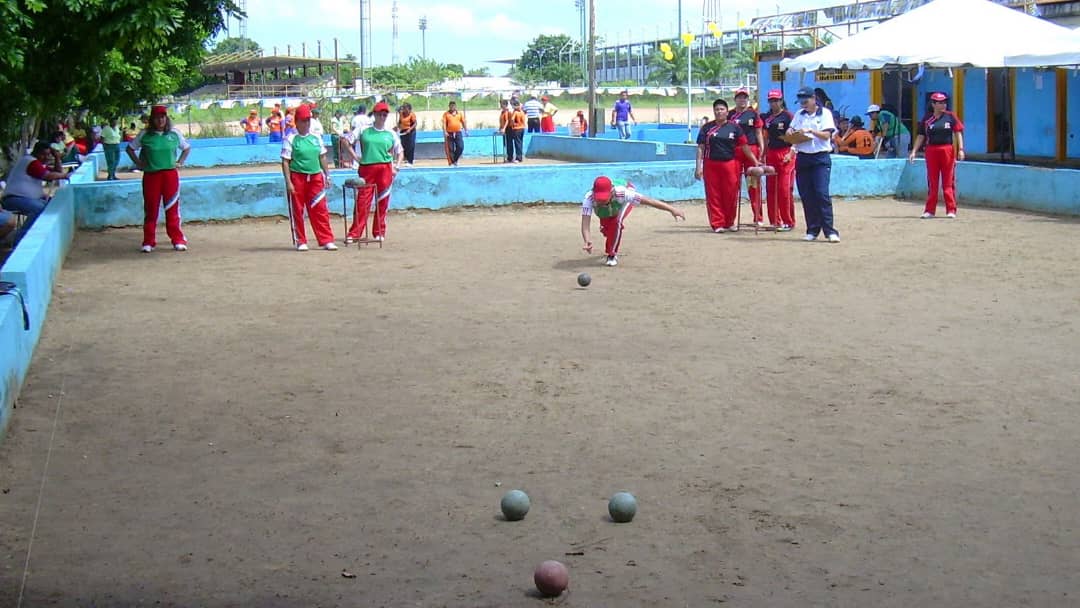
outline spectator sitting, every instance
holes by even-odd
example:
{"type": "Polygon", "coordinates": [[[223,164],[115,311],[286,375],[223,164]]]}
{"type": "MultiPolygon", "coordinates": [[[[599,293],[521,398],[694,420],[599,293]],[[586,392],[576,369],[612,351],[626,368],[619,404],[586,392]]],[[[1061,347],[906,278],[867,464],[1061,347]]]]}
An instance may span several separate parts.
{"type": "Polygon", "coordinates": [[[842,138],[838,145],[838,152],[843,155],[850,155],[866,159],[874,158],[874,137],[869,131],[865,129],[861,116],[853,116],[850,121],[850,128],[842,138]]]}
{"type": "Polygon", "coordinates": [[[68,139],[64,131],[56,131],[51,135],[49,146],[53,150],[58,154],[62,163],[80,163],[77,150],[74,139],[68,139]]]}
{"type": "Polygon", "coordinates": [[[17,161],[9,174],[3,197],[0,201],[0,207],[7,211],[11,211],[25,215],[27,219],[15,237],[16,244],[30,228],[47,203],[42,181],[54,181],[67,179],[68,175],[64,172],[57,156],[48,142],[39,142],[34,145],[31,154],[25,155],[17,161]]]}

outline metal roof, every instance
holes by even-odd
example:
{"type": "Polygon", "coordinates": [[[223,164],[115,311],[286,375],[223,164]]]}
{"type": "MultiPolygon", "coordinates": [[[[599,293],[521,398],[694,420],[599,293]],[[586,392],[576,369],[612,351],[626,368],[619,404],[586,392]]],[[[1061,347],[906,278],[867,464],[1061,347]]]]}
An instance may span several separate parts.
{"type": "Polygon", "coordinates": [[[269,70],[303,66],[313,66],[354,65],[355,61],[329,59],[325,58],[305,57],[278,55],[265,56],[255,51],[243,51],[209,56],[199,68],[200,72],[206,75],[216,75],[239,71],[269,70]]]}

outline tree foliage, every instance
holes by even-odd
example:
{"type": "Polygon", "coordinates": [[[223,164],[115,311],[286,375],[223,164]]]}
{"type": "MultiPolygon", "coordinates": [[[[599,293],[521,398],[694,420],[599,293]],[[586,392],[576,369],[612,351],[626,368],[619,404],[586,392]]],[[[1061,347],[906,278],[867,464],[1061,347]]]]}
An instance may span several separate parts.
{"type": "Polygon", "coordinates": [[[429,85],[449,79],[459,78],[463,76],[465,71],[462,65],[456,64],[443,64],[431,59],[422,58],[414,56],[410,58],[403,64],[373,67],[368,72],[368,77],[372,86],[385,89],[412,90],[416,91],[426,89],[429,85]]]}
{"type": "Polygon", "coordinates": [[[248,51],[260,53],[262,50],[259,44],[248,38],[230,37],[220,40],[209,52],[210,55],[218,55],[248,51]]]}
{"type": "Polygon", "coordinates": [[[0,139],[7,143],[24,142],[33,135],[42,120],[53,120],[74,110],[85,109],[104,115],[132,110],[142,103],[170,94],[198,75],[196,69],[206,54],[205,42],[223,27],[225,14],[240,14],[232,0],[9,0],[0,7],[0,82],[9,111],[0,116],[0,139]]]}
{"type": "Polygon", "coordinates": [[[557,82],[563,87],[582,80],[581,71],[576,59],[577,55],[567,52],[572,48],[571,39],[566,35],[540,35],[529,44],[510,72],[512,77],[523,84],[530,85],[545,82],[557,82]]]}

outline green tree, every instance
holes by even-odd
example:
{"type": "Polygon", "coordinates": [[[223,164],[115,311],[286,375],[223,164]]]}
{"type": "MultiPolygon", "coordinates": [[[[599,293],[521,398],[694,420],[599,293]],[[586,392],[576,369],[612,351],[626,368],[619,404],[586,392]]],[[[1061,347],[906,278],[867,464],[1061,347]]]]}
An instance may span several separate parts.
{"type": "Polygon", "coordinates": [[[221,39],[209,52],[210,55],[217,55],[247,51],[252,51],[258,53],[262,52],[261,47],[254,41],[248,38],[232,37],[221,39]]]}
{"type": "Polygon", "coordinates": [[[574,78],[560,61],[559,55],[569,43],[571,39],[566,35],[540,35],[529,44],[510,72],[511,76],[516,80],[525,84],[530,85],[542,82],[555,81],[569,83],[574,78]]]}
{"type": "Polygon", "coordinates": [[[681,44],[671,46],[672,60],[665,59],[664,53],[658,50],[647,60],[652,69],[649,74],[649,81],[654,84],[659,84],[667,86],[687,86],[687,47],[681,44]]]}
{"type": "Polygon", "coordinates": [[[467,76],[480,77],[490,77],[491,75],[490,68],[486,67],[478,67],[468,70],[466,73],[467,76]]]}
{"type": "Polygon", "coordinates": [[[130,111],[146,101],[155,101],[200,77],[196,69],[206,55],[205,43],[223,27],[225,14],[241,14],[232,0],[27,0],[5,3],[0,10],[0,79],[9,111],[0,116],[0,141],[14,149],[25,145],[44,121],[51,121],[80,108],[102,115],[130,111]]]}
{"type": "Polygon", "coordinates": [[[790,39],[785,46],[790,49],[807,50],[818,48],[831,44],[835,39],[830,33],[825,32],[815,40],[813,36],[806,34],[790,39]]]}
{"type": "Polygon", "coordinates": [[[456,64],[445,65],[432,59],[427,59],[413,56],[403,64],[375,67],[370,70],[369,77],[373,86],[383,89],[414,90],[425,90],[429,85],[449,79],[460,78],[464,72],[464,68],[456,64]]]}
{"type": "Polygon", "coordinates": [[[696,79],[700,79],[703,84],[709,84],[714,85],[719,84],[727,74],[729,69],[729,65],[722,53],[713,53],[692,60],[693,66],[693,73],[696,79]]]}

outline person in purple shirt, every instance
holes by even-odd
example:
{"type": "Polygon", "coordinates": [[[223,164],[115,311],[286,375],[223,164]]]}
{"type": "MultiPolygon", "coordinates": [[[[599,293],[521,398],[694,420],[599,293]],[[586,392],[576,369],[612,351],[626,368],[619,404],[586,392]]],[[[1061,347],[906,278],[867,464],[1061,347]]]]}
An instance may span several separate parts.
{"type": "Polygon", "coordinates": [[[617,128],[619,133],[620,139],[630,139],[630,130],[629,121],[637,122],[632,110],[631,104],[628,99],[628,92],[625,90],[620,93],[620,98],[615,103],[611,115],[611,125],[617,128]]]}

